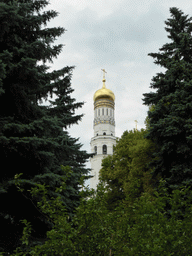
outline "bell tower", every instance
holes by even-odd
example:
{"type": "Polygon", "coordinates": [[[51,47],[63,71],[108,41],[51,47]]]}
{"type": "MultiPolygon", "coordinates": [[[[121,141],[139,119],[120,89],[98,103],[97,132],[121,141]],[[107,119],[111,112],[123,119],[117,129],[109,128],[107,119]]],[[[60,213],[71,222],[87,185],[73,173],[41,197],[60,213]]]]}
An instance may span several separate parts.
{"type": "Polygon", "coordinates": [[[115,129],[115,97],[114,93],[110,90],[106,88],[105,81],[106,83],[105,75],[106,71],[102,68],[103,74],[103,81],[102,79],[103,84],[102,88],[96,91],[93,98],[94,104],[94,119],[93,123],[94,135],[91,140],[91,150],[94,155],[91,159],[91,175],[95,177],[90,179],[90,188],[96,189],[99,181],[99,172],[101,168],[102,159],[108,155],[113,155],[113,148],[116,144],[115,129]]]}

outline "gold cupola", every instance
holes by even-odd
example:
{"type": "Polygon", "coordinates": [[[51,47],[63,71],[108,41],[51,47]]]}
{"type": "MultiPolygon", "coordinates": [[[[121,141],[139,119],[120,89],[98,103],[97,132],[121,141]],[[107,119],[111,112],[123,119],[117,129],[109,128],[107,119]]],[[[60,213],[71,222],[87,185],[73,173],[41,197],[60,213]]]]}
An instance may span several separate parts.
{"type": "Polygon", "coordinates": [[[106,88],[105,83],[106,82],[105,77],[105,72],[106,74],[105,70],[101,70],[104,72],[103,75],[103,84],[102,88],[96,91],[93,98],[94,102],[100,99],[108,99],[113,101],[113,102],[115,101],[115,97],[114,93],[110,90],[106,88]]]}

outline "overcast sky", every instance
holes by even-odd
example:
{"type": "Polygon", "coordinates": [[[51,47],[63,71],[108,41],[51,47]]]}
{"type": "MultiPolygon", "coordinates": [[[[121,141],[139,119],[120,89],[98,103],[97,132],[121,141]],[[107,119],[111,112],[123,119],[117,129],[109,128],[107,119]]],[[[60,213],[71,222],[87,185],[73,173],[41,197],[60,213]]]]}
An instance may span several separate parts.
{"type": "Polygon", "coordinates": [[[138,129],[145,128],[144,122],[147,115],[148,107],[142,104],[143,93],[150,92],[150,83],[153,76],[160,71],[160,67],[153,63],[153,59],[147,53],[156,52],[164,43],[168,42],[164,21],[170,17],[169,7],[177,7],[190,16],[192,16],[192,4],[191,0],[50,0],[50,4],[48,8],[59,12],[59,16],[49,23],[49,27],[58,26],[64,27],[67,31],[58,39],[57,43],[61,43],[65,45],[62,52],[54,62],[52,68],[57,69],[67,66],[76,66],[73,72],[72,87],[76,91],[71,95],[79,102],[85,102],[84,106],[76,112],[85,114],[79,125],[74,125],[70,130],[70,134],[74,137],[80,137],[79,141],[83,144],[82,148],[90,152],[90,140],[93,135],[93,96],[96,90],[102,87],[102,69],[107,70],[106,79],[106,87],[114,92],[116,98],[115,103],[116,135],[119,138],[125,130],[131,130],[136,127],[134,120],[138,120],[138,129]]]}

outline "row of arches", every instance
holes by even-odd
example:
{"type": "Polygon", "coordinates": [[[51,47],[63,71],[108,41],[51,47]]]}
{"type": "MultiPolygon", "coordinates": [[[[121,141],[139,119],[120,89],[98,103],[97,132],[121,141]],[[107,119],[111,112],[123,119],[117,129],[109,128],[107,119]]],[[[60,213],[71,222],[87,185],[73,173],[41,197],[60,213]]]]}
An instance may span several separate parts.
{"type": "MultiPolygon", "coordinates": [[[[102,148],[102,154],[106,155],[107,153],[107,145],[103,145],[102,148]]],[[[94,147],[95,154],[97,154],[97,146],[94,147]]]]}

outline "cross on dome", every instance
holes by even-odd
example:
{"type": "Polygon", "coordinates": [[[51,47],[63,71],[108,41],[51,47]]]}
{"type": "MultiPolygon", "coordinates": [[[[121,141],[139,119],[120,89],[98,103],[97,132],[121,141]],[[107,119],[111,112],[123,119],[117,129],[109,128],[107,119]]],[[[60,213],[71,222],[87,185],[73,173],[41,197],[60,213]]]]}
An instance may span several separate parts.
{"type": "Polygon", "coordinates": [[[106,79],[105,81],[105,75],[107,72],[106,73],[105,69],[101,69],[103,72],[103,84],[102,88],[96,91],[93,98],[95,103],[96,100],[103,98],[102,99],[106,98],[104,99],[109,99],[113,101],[113,102],[115,101],[115,97],[114,93],[110,90],[106,88],[105,83],[106,79]]]}
{"type": "Polygon", "coordinates": [[[105,73],[108,73],[104,70],[106,69],[101,69],[103,72],[103,80],[105,80],[105,73]]]}
{"type": "Polygon", "coordinates": [[[101,69],[103,72],[103,81],[102,79],[103,83],[103,88],[107,88],[105,86],[105,81],[106,81],[105,77],[105,73],[108,73],[104,70],[106,69],[101,69]]]}

